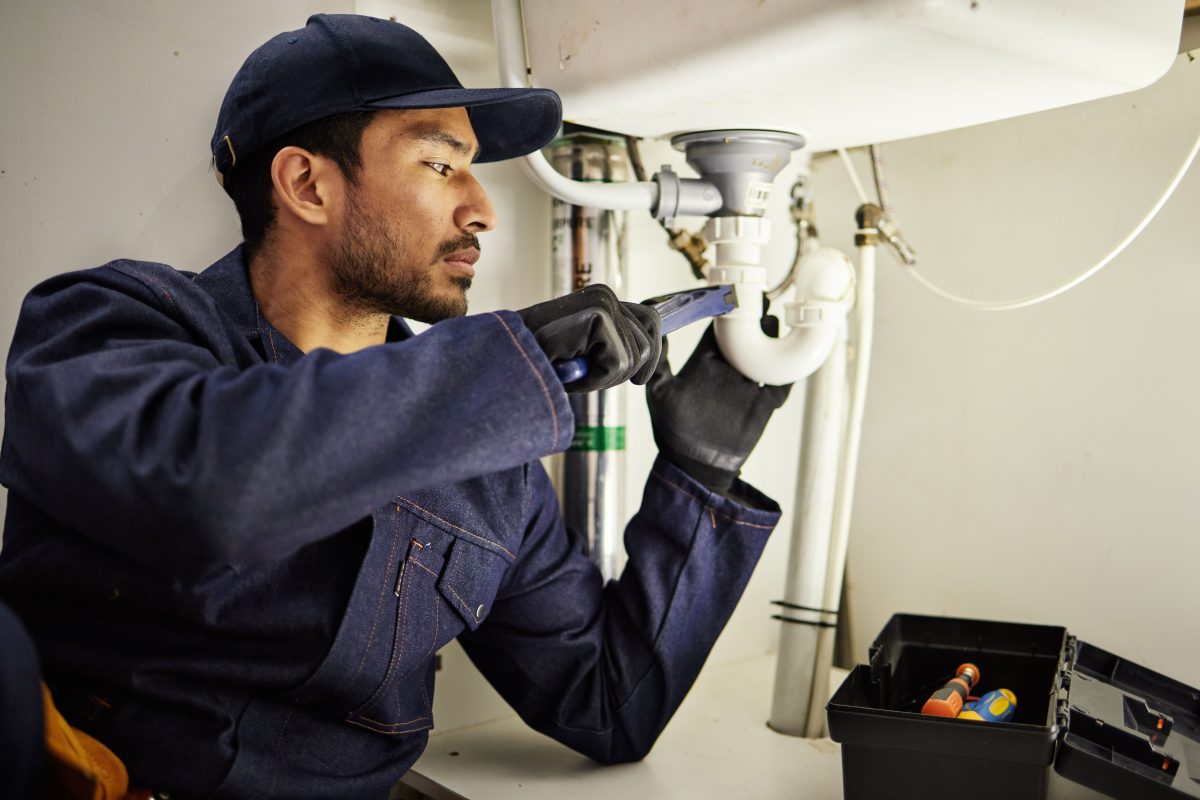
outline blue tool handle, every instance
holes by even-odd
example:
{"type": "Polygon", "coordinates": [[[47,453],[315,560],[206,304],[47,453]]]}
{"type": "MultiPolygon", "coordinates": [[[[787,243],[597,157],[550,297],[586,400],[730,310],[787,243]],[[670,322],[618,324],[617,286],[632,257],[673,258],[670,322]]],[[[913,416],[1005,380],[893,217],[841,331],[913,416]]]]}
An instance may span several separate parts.
{"type": "MultiPolygon", "coordinates": [[[[683,291],[644,301],[660,314],[662,335],[666,335],[698,320],[723,315],[737,307],[736,298],[732,285],[720,285],[683,291]]],[[[552,364],[563,385],[579,380],[588,374],[587,360],[582,356],[552,364]]]]}
{"type": "Polygon", "coordinates": [[[581,356],[565,361],[555,362],[553,366],[558,377],[564,385],[578,380],[586,376],[588,371],[587,363],[585,358],[581,356]]]}

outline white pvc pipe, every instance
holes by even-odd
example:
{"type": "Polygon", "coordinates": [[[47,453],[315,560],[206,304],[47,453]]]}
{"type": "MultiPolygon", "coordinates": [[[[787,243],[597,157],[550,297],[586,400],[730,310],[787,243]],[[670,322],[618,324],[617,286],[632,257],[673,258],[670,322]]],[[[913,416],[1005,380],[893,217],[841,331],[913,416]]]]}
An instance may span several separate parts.
{"type": "MultiPolygon", "coordinates": [[[[828,357],[834,345],[836,330],[834,324],[793,329],[786,338],[774,339],[763,334],[758,319],[736,318],[717,318],[715,325],[717,341],[723,355],[737,370],[750,379],[762,384],[783,385],[800,380],[816,371],[828,357]]],[[[754,300],[761,296],[762,288],[756,294],[752,287],[748,295],[754,300]]],[[[739,286],[738,297],[744,297],[748,294],[739,286]]]]}
{"type": "Polygon", "coordinates": [[[657,184],[651,181],[637,182],[606,183],[575,181],[563,176],[554,169],[540,150],[521,158],[521,166],[526,175],[540,188],[555,197],[577,206],[614,210],[649,210],[657,203],[658,189],[657,184]]]}
{"type": "Polygon", "coordinates": [[[710,270],[710,282],[716,284],[729,282],[734,285],[739,307],[714,321],[717,342],[724,357],[745,376],[760,383],[782,385],[806,378],[820,368],[833,349],[838,330],[843,326],[845,310],[854,284],[853,270],[847,258],[836,250],[821,248],[804,256],[797,268],[795,279],[797,302],[788,305],[790,331],[782,338],[772,338],[763,333],[760,325],[762,294],[766,291],[765,270],[735,266],[718,266],[710,270]]]}
{"type": "MultiPolygon", "coordinates": [[[[597,183],[574,181],[558,173],[539,150],[521,158],[521,165],[526,175],[540,188],[558,198],[574,205],[613,210],[650,210],[658,201],[658,184],[651,182],[597,183]]],[[[529,84],[526,45],[520,0],[492,0],[493,23],[495,31],[501,86],[511,88],[527,88],[529,84]]]]}
{"type": "MultiPolygon", "coordinates": [[[[840,613],[840,606],[856,480],[856,475],[870,366],[874,324],[876,243],[859,245],[859,265],[855,307],[852,319],[851,343],[854,348],[854,367],[850,381],[845,440],[840,463],[840,474],[835,501],[832,534],[822,608],[840,613]]],[[[806,731],[807,738],[815,738],[825,735],[826,717],[823,709],[829,693],[829,675],[833,660],[836,628],[820,628],[818,632],[812,694],[810,700],[806,731]]]]}
{"type": "Polygon", "coordinates": [[[808,381],[802,440],[802,454],[796,492],[796,514],[789,551],[784,592],[781,628],[772,706],[769,723],[773,729],[789,735],[804,735],[808,726],[809,707],[814,685],[816,661],[814,655],[822,626],[830,623],[822,609],[838,478],[838,462],[843,441],[845,402],[846,338],[844,322],[837,327],[832,348],[825,363],[808,381]]]}
{"type": "Polygon", "coordinates": [[[499,73],[501,86],[511,88],[525,88],[529,87],[528,74],[528,62],[520,0],[492,0],[491,6],[497,49],[499,73]]]}

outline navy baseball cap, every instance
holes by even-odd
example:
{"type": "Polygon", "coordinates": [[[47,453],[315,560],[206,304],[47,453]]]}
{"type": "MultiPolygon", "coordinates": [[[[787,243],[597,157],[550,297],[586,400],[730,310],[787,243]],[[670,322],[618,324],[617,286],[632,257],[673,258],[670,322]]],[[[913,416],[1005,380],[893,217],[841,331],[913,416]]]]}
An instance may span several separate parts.
{"type": "Polygon", "coordinates": [[[360,110],[467,107],[479,146],[478,162],[498,161],[530,153],[552,141],[561,123],[561,101],[553,90],[526,88],[465,89],[440,54],[419,34],[402,24],[365,15],[311,15],[303,29],[279,34],[254,51],[235,75],[222,104],[211,143],[215,164],[222,182],[241,160],[273,140],[305,124],[340,113],[360,110]]]}

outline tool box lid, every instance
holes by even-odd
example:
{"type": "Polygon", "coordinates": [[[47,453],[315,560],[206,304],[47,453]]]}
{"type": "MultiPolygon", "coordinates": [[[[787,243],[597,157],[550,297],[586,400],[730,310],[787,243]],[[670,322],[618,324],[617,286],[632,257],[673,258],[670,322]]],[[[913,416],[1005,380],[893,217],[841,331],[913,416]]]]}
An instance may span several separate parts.
{"type": "Polygon", "coordinates": [[[1200,691],[1069,635],[1065,649],[1056,702],[1059,740],[1054,761],[1054,770],[1067,779],[1122,800],[1154,800],[1158,798],[1200,798],[1200,691]]]}

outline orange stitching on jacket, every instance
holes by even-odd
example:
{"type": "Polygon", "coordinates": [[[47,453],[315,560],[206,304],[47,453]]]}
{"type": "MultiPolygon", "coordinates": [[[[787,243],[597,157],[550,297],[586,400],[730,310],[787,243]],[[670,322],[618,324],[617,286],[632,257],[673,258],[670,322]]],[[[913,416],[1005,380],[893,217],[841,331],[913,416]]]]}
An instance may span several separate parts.
{"type": "MultiPolygon", "coordinates": [[[[432,719],[428,716],[421,716],[408,721],[393,723],[385,723],[367,718],[360,715],[359,719],[366,722],[370,722],[382,728],[395,728],[432,719]]],[[[368,730],[384,733],[389,731],[383,731],[365,724],[355,719],[347,718],[345,721],[368,730]]],[[[428,725],[423,727],[429,727],[428,725]]]]}
{"type": "Polygon", "coordinates": [[[775,525],[768,525],[760,524],[739,520],[731,516],[716,511],[716,515],[733,523],[738,525],[770,531],[774,529],[775,525]]]}
{"type": "Polygon", "coordinates": [[[466,602],[455,592],[454,588],[447,583],[445,588],[454,596],[466,611],[474,616],[474,612],[466,602]]]}
{"type": "Polygon", "coordinates": [[[140,273],[139,271],[138,275],[144,277],[145,281],[151,283],[164,295],[166,299],[175,311],[179,311],[178,307],[166,286],[157,279],[148,273],[140,273]]]}
{"type": "Polygon", "coordinates": [[[680,492],[697,501],[704,504],[706,509],[712,513],[737,525],[767,530],[773,530],[774,525],[764,525],[741,520],[720,512],[716,512],[708,506],[707,502],[683,487],[679,486],[670,480],[655,472],[651,472],[651,477],[655,478],[680,492]]]}
{"type": "MultiPolygon", "coordinates": [[[[378,598],[371,629],[359,663],[349,682],[356,680],[363,667],[368,653],[373,642],[384,600],[386,595],[384,594],[378,598]]],[[[393,536],[384,575],[384,592],[391,586],[391,570],[399,536],[393,536]]]]}
{"type": "Polygon", "coordinates": [[[438,577],[438,573],[435,572],[414,559],[410,559],[408,563],[409,563],[425,571],[434,577],[438,577]]]}
{"type": "Polygon", "coordinates": [[[424,513],[457,530],[471,537],[495,546],[500,548],[511,558],[515,560],[516,556],[510,551],[498,542],[486,538],[473,533],[440,517],[407,498],[398,496],[398,500],[405,502],[424,513]]]}
{"type": "MultiPolygon", "coordinates": [[[[435,623],[433,627],[433,635],[430,644],[429,651],[431,654],[436,643],[440,626],[440,609],[441,603],[434,600],[435,616],[435,623]]],[[[419,675],[418,680],[421,690],[423,699],[427,710],[431,711],[432,704],[425,687],[425,675],[419,675]]],[[[400,692],[396,692],[398,697],[400,692]]]]}
{"type": "MultiPolygon", "coordinates": [[[[394,637],[392,657],[389,663],[382,682],[379,688],[380,692],[386,687],[391,686],[394,678],[394,674],[403,660],[407,651],[409,622],[409,609],[410,601],[416,594],[411,587],[404,593],[403,606],[398,612],[396,622],[396,632],[394,637]]],[[[395,702],[393,714],[398,716],[400,712],[401,692],[392,692],[395,702]]],[[[405,564],[416,562],[410,555],[406,557],[405,564]]]]}
{"type": "Polygon", "coordinates": [[[553,431],[553,442],[558,443],[559,431],[556,411],[547,386],[540,373],[533,364],[525,350],[521,347],[520,342],[504,320],[496,312],[491,312],[504,328],[539,382],[552,415],[553,431]]]}
{"type": "MultiPolygon", "coordinates": [[[[395,632],[388,664],[380,684],[367,701],[358,707],[354,713],[358,713],[374,705],[389,685],[398,660],[397,650],[401,647],[406,626],[402,623],[407,619],[406,613],[408,604],[408,599],[412,592],[403,592],[400,598],[396,616],[395,632]]],[[[406,554],[404,561],[405,565],[409,560],[406,554]]]]}

